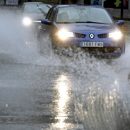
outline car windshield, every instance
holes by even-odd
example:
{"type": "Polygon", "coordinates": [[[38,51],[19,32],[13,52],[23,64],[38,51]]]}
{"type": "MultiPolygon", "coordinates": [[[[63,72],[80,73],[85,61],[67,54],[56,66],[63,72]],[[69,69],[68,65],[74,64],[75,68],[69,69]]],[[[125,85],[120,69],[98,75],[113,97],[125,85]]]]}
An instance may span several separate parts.
{"type": "Polygon", "coordinates": [[[40,4],[38,7],[41,11],[42,12],[47,14],[47,13],[51,7],[50,5],[40,4]]]}
{"type": "MultiPolygon", "coordinates": [[[[24,12],[29,13],[41,13],[41,10],[39,8],[39,4],[26,4],[24,7],[24,12]]],[[[43,7],[40,6],[42,10],[43,10],[43,7]]]]}
{"type": "Polygon", "coordinates": [[[24,10],[24,12],[29,13],[40,13],[40,11],[37,6],[38,5],[32,4],[30,5],[25,5],[24,10]]]}
{"type": "Polygon", "coordinates": [[[104,9],[100,8],[92,7],[82,6],[78,6],[74,7],[72,6],[70,7],[65,7],[59,8],[56,21],[58,23],[82,23],[86,22],[91,23],[91,22],[94,23],[103,23],[108,24],[112,23],[112,20],[108,13],[104,9]]]}

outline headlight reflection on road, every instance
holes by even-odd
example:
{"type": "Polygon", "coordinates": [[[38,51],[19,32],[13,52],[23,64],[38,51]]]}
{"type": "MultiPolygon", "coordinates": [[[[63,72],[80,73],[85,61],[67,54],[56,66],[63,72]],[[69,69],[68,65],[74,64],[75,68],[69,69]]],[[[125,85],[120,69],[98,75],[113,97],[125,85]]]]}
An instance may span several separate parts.
{"type": "Polygon", "coordinates": [[[58,121],[56,124],[53,124],[53,127],[56,128],[64,130],[70,127],[71,126],[67,126],[70,125],[65,123],[65,122],[68,117],[67,108],[70,100],[70,96],[71,84],[70,80],[68,76],[64,74],[60,75],[56,81],[55,88],[56,89],[58,94],[57,97],[57,104],[55,109],[56,109],[57,114],[55,119],[58,121]]]}

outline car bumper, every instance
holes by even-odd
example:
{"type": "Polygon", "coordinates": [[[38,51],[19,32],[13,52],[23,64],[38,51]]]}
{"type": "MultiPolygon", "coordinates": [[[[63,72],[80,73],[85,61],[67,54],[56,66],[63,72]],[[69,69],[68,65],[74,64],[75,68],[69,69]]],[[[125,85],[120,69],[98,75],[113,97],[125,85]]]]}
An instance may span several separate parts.
{"type": "MultiPolygon", "coordinates": [[[[73,47],[71,48],[76,49],[77,47],[82,49],[83,51],[88,52],[93,55],[104,57],[118,57],[125,52],[125,40],[123,39],[117,43],[118,42],[114,42],[109,40],[99,41],[102,42],[103,42],[103,46],[101,47],[85,47],[81,46],[80,42],[81,43],[85,41],[87,40],[82,40],[70,39],[72,40],[68,40],[63,42],[57,42],[56,44],[61,47],[73,47]]],[[[87,41],[90,42],[96,42],[94,41],[87,41]]]]}

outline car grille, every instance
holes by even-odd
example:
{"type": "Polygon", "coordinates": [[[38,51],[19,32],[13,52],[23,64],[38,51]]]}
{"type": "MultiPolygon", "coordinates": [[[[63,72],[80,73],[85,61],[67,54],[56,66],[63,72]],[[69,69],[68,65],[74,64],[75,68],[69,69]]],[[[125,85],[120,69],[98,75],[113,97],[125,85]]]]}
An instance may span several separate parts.
{"type": "MultiPolygon", "coordinates": [[[[85,38],[86,36],[86,34],[76,33],[75,32],[75,36],[78,38],[85,38]]],[[[98,37],[101,38],[107,38],[108,36],[108,34],[98,34],[98,37]]]]}
{"type": "Polygon", "coordinates": [[[108,34],[99,34],[98,37],[101,38],[107,38],[108,36],[108,34]]]}
{"type": "Polygon", "coordinates": [[[85,34],[77,33],[75,33],[75,36],[78,38],[85,38],[87,36],[85,34]]]}

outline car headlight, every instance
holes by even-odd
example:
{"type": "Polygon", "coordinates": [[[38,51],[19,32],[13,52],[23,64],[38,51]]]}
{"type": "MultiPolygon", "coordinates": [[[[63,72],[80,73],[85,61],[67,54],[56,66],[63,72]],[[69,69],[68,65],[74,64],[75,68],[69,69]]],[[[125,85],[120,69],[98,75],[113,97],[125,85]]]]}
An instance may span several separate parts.
{"type": "Polygon", "coordinates": [[[116,30],[110,33],[109,34],[109,38],[111,38],[116,41],[118,41],[122,39],[123,35],[121,31],[120,30],[116,30]]]}
{"type": "Polygon", "coordinates": [[[74,33],[69,31],[65,29],[60,29],[56,34],[59,39],[63,41],[69,39],[67,38],[71,38],[74,37],[74,33]]]}
{"type": "Polygon", "coordinates": [[[27,17],[24,17],[22,22],[24,26],[29,26],[33,23],[32,22],[31,18],[27,17]]]}

